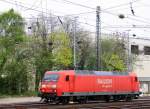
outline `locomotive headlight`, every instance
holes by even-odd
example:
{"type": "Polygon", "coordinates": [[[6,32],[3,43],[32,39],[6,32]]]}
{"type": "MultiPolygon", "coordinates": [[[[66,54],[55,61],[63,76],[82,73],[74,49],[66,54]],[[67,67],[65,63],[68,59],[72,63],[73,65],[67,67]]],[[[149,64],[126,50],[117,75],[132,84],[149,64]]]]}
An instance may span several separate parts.
{"type": "Polygon", "coordinates": [[[44,84],[41,85],[42,88],[46,88],[46,85],[44,84]]]}
{"type": "Polygon", "coordinates": [[[53,89],[56,89],[57,85],[55,84],[53,85],[51,85],[52,90],[53,89]]]}

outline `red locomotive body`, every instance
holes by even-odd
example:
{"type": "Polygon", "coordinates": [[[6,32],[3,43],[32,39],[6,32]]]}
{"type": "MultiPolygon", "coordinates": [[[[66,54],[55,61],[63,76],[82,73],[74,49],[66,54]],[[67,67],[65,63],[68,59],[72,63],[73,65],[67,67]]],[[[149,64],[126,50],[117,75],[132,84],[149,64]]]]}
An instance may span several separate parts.
{"type": "Polygon", "coordinates": [[[71,70],[66,70],[64,71],[50,71],[46,72],[44,77],[39,88],[40,96],[46,100],[46,101],[50,101],[60,103],[60,102],[64,103],[68,103],[70,100],[75,101],[81,102],[85,102],[88,100],[96,100],[103,99],[107,101],[111,99],[116,100],[123,100],[121,99],[130,100],[138,96],[139,94],[139,83],[137,77],[134,73],[116,72],[96,71],[83,71],[77,70],[79,71],[71,70]]]}

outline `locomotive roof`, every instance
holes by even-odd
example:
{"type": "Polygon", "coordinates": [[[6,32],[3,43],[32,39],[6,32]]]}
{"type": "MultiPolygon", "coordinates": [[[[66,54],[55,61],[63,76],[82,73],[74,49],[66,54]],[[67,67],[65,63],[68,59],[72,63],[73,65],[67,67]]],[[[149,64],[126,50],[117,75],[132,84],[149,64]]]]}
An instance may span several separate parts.
{"type": "Polygon", "coordinates": [[[45,73],[53,73],[51,72],[56,73],[65,73],[63,72],[71,74],[69,73],[75,73],[77,75],[101,75],[106,76],[104,75],[109,76],[117,76],[118,74],[118,76],[122,75],[120,76],[125,75],[129,75],[129,73],[128,72],[124,72],[112,71],[97,71],[83,70],[66,70],[62,71],[48,71],[45,73]]]}
{"type": "Polygon", "coordinates": [[[95,71],[81,70],[75,70],[75,74],[79,74],[88,75],[86,74],[91,75],[110,75],[111,76],[116,75],[120,76],[121,75],[129,75],[129,73],[128,72],[124,72],[112,71],[95,71]]]}

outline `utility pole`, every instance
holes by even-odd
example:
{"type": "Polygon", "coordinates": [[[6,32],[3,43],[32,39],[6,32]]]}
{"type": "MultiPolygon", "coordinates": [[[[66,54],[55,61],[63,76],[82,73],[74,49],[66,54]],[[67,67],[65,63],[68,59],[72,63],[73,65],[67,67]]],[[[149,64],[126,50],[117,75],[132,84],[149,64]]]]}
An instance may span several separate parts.
{"type": "Polygon", "coordinates": [[[101,65],[100,63],[101,51],[100,53],[101,47],[101,30],[100,26],[101,28],[100,19],[100,6],[97,6],[96,11],[96,42],[97,40],[96,47],[96,66],[98,71],[101,65]]]}
{"type": "Polygon", "coordinates": [[[129,32],[132,30],[127,30],[128,34],[127,32],[127,40],[128,44],[127,42],[128,46],[127,44],[127,52],[128,50],[127,54],[128,52],[127,60],[127,64],[128,72],[130,72],[132,67],[131,66],[131,52],[130,41],[130,37],[129,32]]]}
{"type": "Polygon", "coordinates": [[[50,24],[51,34],[52,34],[54,30],[53,19],[52,13],[50,13],[50,22],[51,26],[50,24]]]}
{"type": "Polygon", "coordinates": [[[74,70],[76,70],[76,21],[77,17],[75,17],[74,20],[74,24],[73,37],[73,45],[74,53],[73,51],[74,64],[74,70]]]}
{"type": "Polygon", "coordinates": [[[127,70],[129,73],[132,69],[131,62],[131,52],[130,39],[130,34],[128,33],[132,30],[128,29],[130,30],[124,30],[127,31],[125,35],[126,41],[126,52],[127,54],[126,59],[126,64],[127,70]]]}

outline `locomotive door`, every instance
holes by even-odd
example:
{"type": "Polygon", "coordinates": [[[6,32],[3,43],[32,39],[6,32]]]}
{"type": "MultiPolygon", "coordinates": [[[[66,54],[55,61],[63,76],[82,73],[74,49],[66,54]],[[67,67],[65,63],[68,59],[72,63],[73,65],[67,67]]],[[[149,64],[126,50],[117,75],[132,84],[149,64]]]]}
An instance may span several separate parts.
{"type": "Polygon", "coordinates": [[[131,88],[133,92],[138,88],[138,81],[137,77],[133,76],[131,80],[132,80],[131,84],[131,88]]]}
{"type": "Polygon", "coordinates": [[[71,75],[69,77],[69,92],[73,92],[74,90],[74,77],[75,76],[71,75]]]}

